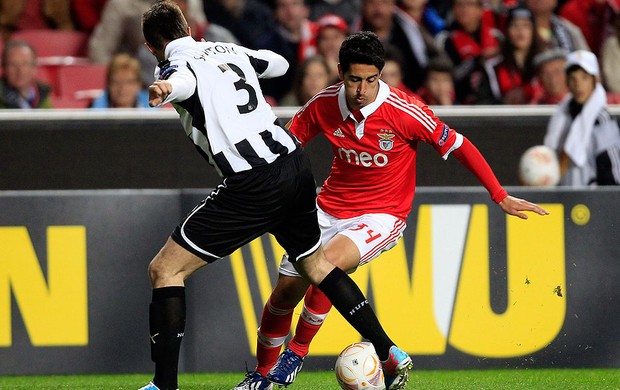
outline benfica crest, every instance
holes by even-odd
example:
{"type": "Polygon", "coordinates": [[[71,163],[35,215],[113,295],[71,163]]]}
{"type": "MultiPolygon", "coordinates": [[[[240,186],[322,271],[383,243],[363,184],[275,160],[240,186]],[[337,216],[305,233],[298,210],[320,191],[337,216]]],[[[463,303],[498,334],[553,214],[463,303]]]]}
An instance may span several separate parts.
{"type": "Polygon", "coordinates": [[[378,132],[379,142],[379,146],[382,150],[387,151],[391,150],[394,146],[394,142],[392,138],[396,137],[395,136],[394,134],[385,132],[380,132],[379,134],[378,132]]]}

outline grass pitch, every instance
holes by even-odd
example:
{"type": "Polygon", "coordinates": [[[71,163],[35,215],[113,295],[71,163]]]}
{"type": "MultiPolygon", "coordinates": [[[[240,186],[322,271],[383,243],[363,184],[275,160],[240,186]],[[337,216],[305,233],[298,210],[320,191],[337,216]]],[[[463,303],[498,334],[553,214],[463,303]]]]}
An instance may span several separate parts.
{"type": "MultiPolygon", "coordinates": [[[[504,370],[423,371],[412,371],[407,389],[442,390],[508,390],[523,389],[566,390],[573,389],[620,390],[620,369],[508,369],[504,370]]],[[[99,390],[135,390],[144,385],[151,379],[151,375],[87,375],[83,376],[34,376],[0,377],[0,389],[46,389],[99,390]]],[[[218,390],[230,389],[243,379],[243,373],[211,373],[207,374],[180,374],[180,390],[218,390]]],[[[326,390],[339,388],[332,371],[302,372],[289,390],[326,390]]]]}

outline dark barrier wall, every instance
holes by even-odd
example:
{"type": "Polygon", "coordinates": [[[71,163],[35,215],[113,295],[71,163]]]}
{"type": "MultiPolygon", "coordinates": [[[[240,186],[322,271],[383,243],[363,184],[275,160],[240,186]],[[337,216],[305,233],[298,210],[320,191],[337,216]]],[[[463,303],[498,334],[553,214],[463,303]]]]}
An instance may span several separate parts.
{"type": "MultiPolygon", "coordinates": [[[[220,182],[215,172],[199,155],[181,128],[177,114],[173,110],[159,111],[125,111],[117,112],[95,111],[45,111],[1,110],[0,117],[0,190],[77,189],[154,188],[203,188],[214,187],[220,182]]],[[[437,116],[472,140],[484,154],[504,185],[518,185],[517,168],[520,156],[529,147],[541,143],[552,107],[462,107],[458,108],[436,108],[437,116]]],[[[425,144],[420,144],[417,175],[419,186],[448,186],[477,185],[476,179],[452,157],[444,162],[433,149],[425,144]]],[[[332,152],[323,137],[318,137],[307,146],[319,185],[326,178],[331,164],[332,152]]],[[[291,108],[281,108],[276,111],[284,123],[296,112],[291,108]]],[[[611,111],[618,115],[619,108],[611,111]]]]}
{"type": "MultiPolygon", "coordinates": [[[[619,293],[616,282],[620,279],[620,246],[617,241],[620,224],[620,189],[524,191],[513,187],[514,194],[543,204],[552,213],[547,217],[532,216],[527,221],[505,216],[482,189],[452,187],[443,189],[419,189],[402,243],[353,275],[392,337],[414,357],[416,369],[519,367],[620,367],[619,293]]],[[[145,269],[179,219],[207,194],[207,190],[109,190],[105,191],[68,191],[0,192],[0,375],[19,374],[123,373],[150,373],[147,314],[151,293],[145,269]]],[[[254,339],[262,307],[276,279],[276,264],[283,250],[267,235],[229,256],[201,270],[188,281],[188,318],[181,360],[181,372],[242,371],[254,365],[254,339]]],[[[331,369],[337,352],[360,337],[333,310],[314,343],[305,364],[308,369],[331,369]]]]}

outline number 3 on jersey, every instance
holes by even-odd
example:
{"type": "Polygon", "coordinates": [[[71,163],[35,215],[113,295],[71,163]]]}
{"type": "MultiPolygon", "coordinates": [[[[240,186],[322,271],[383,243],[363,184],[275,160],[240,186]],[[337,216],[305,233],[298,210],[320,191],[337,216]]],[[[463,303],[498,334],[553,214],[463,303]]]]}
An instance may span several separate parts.
{"type": "Polygon", "coordinates": [[[249,113],[253,111],[257,108],[258,101],[255,89],[250,85],[246,83],[246,77],[242,70],[236,65],[231,63],[227,63],[226,66],[220,66],[219,69],[224,72],[230,69],[236,73],[240,78],[234,85],[237,91],[244,90],[248,92],[249,98],[248,102],[243,105],[237,105],[238,110],[240,114],[244,114],[249,113]]]}
{"type": "Polygon", "coordinates": [[[368,228],[369,227],[365,224],[360,224],[355,227],[350,228],[349,230],[353,231],[357,231],[364,230],[368,234],[368,238],[365,241],[367,244],[381,237],[380,233],[375,234],[373,230],[368,228]]]}

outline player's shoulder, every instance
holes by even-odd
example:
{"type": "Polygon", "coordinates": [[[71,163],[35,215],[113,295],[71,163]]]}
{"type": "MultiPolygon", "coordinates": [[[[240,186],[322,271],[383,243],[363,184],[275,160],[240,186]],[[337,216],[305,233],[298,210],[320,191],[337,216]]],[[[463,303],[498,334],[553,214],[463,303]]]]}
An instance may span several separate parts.
{"type": "Polygon", "coordinates": [[[300,110],[300,113],[305,111],[316,110],[324,110],[330,108],[338,107],[337,101],[339,93],[342,83],[338,83],[327,87],[319,92],[310,99],[306,103],[300,110]]]}
{"type": "Polygon", "coordinates": [[[393,109],[397,109],[401,110],[406,109],[418,111],[428,111],[428,107],[424,101],[416,95],[407,93],[399,89],[391,87],[389,93],[386,98],[384,104],[393,109]]]}

